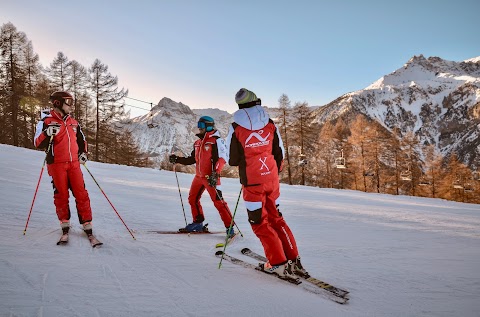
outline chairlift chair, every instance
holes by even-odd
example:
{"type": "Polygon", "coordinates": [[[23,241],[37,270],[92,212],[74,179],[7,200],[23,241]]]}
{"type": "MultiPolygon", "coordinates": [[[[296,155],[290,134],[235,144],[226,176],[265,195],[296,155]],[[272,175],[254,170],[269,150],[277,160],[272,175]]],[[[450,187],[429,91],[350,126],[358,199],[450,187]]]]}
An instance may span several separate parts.
{"type": "Polygon", "coordinates": [[[426,186],[431,185],[431,183],[427,177],[426,176],[422,176],[420,179],[419,184],[421,186],[426,186]]]}
{"type": "Polygon", "coordinates": [[[345,169],[346,167],[345,163],[345,159],[342,157],[338,157],[340,158],[336,158],[335,161],[336,168],[341,169],[345,169]]]}
{"type": "Polygon", "coordinates": [[[147,121],[147,127],[150,128],[154,128],[158,126],[158,124],[154,124],[153,119],[153,115],[151,112],[147,121]]]}
{"type": "Polygon", "coordinates": [[[153,115],[152,111],[153,105],[151,102],[151,107],[148,120],[147,121],[147,127],[151,129],[152,128],[154,128],[158,126],[158,124],[154,124],[153,119],[153,115]]]}
{"type": "Polygon", "coordinates": [[[306,158],[305,159],[306,155],[304,154],[300,154],[299,157],[299,161],[298,165],[300,166],[304,166],[307,165],[308,162],[306,158]]]}
{"type": "Polygon", "coordinates": [[[412,179],[412,172],[411,174],[410,170],[406,170],[408,171],[404,171],[400,173],[400,179],[404,181],[411,181],[412,179]]]}
{"type": "Polygon", "coordinates": [[[453,186],[454,189],[464,189],[464,188],[460,182],[461,181],[458,180],[454,181],[453,186]]]}
{"type": "Polygon", "coordinates": [[[343,153],[343,148],[341,151],[341,156],[336,158],[335,161],[336,168],[340,169],[344,169],[346,168],[345,159],[343,153]]]}

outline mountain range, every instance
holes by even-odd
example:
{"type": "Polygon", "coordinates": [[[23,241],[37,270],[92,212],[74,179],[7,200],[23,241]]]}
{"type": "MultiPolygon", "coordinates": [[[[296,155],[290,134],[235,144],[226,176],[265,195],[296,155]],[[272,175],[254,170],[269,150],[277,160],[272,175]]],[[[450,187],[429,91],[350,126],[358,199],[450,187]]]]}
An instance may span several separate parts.
{"type": "MultiPolygon", "coordinates": [[[[311,124],[322,124],[340,117],[347,123],[359,114],[375,120],[389,130],[397,128],[403,133],[411,131],[416,134],[423,145],[434,144],[443,157],[455,152],[460,160],[471,167],[477,167],[480,162],[480,56],[460,62],[448,61],[438,57],[414,56],[400,68],[382,77],[364,89],[344,94],[326,105],[311,107],[312,111],[311,124]]],[[[147,154],[154,164],[159,164],[171,152],[190,154],[196,137],[192,131],[201,115],[209,115],[215,119],[216,125],[222,136],[226,136],[229,125],[232,121],[232,114],[219,109],[192,109],[186,105],[164,97],[148,114],[133,118],[124,124],[127,129],[131,131],[134,139],[141,151],[147,154]]],[[[278,117],[278,108],[266,108],[272,118],[278,117]]]]}

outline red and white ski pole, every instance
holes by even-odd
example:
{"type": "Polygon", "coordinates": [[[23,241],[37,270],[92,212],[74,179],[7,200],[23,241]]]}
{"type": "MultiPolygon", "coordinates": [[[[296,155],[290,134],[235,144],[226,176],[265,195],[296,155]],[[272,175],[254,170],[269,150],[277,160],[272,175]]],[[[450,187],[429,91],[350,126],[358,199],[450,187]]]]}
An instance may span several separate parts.
{"type": "Polygon", "coordinates": [[[48,147],[46,151],[46,153],[42,166],[40,174],[35,191],[32,202],[31,206],[26,223],[26,225],[23,233],[25,236],[33,208],[36,197],[40,183],[44,169],[47,157],[51,147],[53,140],[54,135],[53,134],[50,138],[48,147]]]}
{"type": "Polygon", "coordinates": [[[136,240],[135,236],[133,234],[117,211],[101,187],[85,164],[82,164],[88,172],[92,178],[99,188],[100,190],[107,200],[117,215],[128,231],[134,240],[136,240]]]}

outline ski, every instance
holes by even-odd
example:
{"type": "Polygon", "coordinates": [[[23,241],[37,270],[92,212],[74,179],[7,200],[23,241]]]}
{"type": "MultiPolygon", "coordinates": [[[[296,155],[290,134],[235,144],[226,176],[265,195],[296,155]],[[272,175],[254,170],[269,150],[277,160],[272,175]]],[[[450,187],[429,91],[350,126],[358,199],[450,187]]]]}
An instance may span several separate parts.
{"type": "Polygon", "coordinates": [[[220,231],[214,231],[216,232],[210,231],[209,231],[208,227],[208,223],[203,226],[202,231],[186,231],[185,228],[181,228],[177,230],[179,231],[169,231],[155,230],[147,231],[151,233],[164,234],[215,234],[224,233],[220,231]]]}
{"type": "Polygon", "coordinates": [[[277,275],[268,273],[260,269],[259,266],[249,263],[235,257],[229,255],[220,250],[215,253],[218,258],[222,258],[232,263],[249,269],[253,269],[260,272],[264,273],[265,275],[275,277],[279,280],[288,282],[301,288],[311,293],[316,294],[340,304],[346,304],[349,298],[336,296],[329,292],[325,291],[325,289],[320,288],[310,283],[304,283],[300,280],[281,279],[277,275]]]}
{"type": "MultiPolygon", "coordinates": [[[[235,239],[238,234],[239,233],[235,233],[233,236],[229,237],[226,243],[227,246],[235,239]]],[[[218,243],[217,243],[215,247],[217,248],[221,248],[225,247],[225,241],[224,242],[218,243]]]]}
{"type": "Polygon", "coordinates": [[[100,246],[104,244],[98,240],[93,234],[87,236],[89,240],[92,247],[95,248],[98,246],[100,246]]]}
{"type": "MultiPolygon", "coordinates": [[[[336,287],[319,279],[313,277],[309,275],[307,276],[300,276],[303,280],[308,282],[316,286],[329,292],[338,297],[348,299],[347,297],[349,293],[349,291],[336,287]]],[[[241,249],[241,253],[245,255],[255,259],[259,261],[266,262],[267,260],[265,257],[253,251],[248,248],[241,249]]]]}
{"type": "Polygon", "coordinates": [[[235,264],[237,264],[247,268],[251,268],[271,276],[277,277],[277,278],[288,282],[296,285],[300,285],[302,282],[298,279],[290,279],[282,278],[275,274],[269,273],[263,270],[258,266],[244,261],[229,255],[220,250],[215,253],[217,257],[221,258],[223,253],[223,258],[235,264]]]}
{"type": "Polygon", "coordinates": [[[219,231],[213,231],[215,232],[209,231],[201,231],[187,232],[173,231],[151,230],[150,229],[149,233],[164,234],[220,234],[225,232],[219,231]]]}
{"type": "Polygon", "coordinates": [[[66,234],[62,234],[62,235],[59,240],[58,239],[57,245],[63,245],[68,243],[68,240],[69,236],[67,232],[66,234]]]}

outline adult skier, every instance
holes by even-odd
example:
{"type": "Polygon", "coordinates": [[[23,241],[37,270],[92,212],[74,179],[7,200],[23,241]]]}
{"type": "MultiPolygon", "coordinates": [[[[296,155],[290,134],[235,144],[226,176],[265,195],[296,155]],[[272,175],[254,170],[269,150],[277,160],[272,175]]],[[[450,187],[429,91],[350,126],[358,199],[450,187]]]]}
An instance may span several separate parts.
{"type": "Polygon", "coordinates": [[[280,194],[279,173],[283,168],[284,150],[283,143],[277,127],[261,105],[261,100],[252,92],[242,87],[237,93],[235,99],[239,109],[233,114],[234,121],[230,127],[226,141],[229,154],[229,166],[239,166],[240,182],[243,186],[243,196],[248,215],[248,219],[254,232],[261,242],[268,262],[260,264],[261,269],[287,279],[296,279],[296,274],[306,276],[308,274],[301,264],[295,238],[279,209],[280,201],[280,194]]]}
{"type": "MultiPolygon", "coordinates": [[[[77,212],[79,221],[88,237],[93,237],[92,232],[92,213],[89,196],[85,187],[83,175],[79,164],[85,164],[87,160],[87,144],[85,137],[79,124],[70,114],[74,104],[74,99],[71,94],[65,91],[57,91],[51,94],[50,99],[52,106],[50,110],[42,113],[42,117],[37,125],[34,140],[35,147],[40,148],[49,148],[46,158],[48,174],[50,175],[54,193],[54,203],[58,219],[64,235],[68,236],[71,214],[69,206],[69,190],[71,190],[75,198],[77,212]]],[[[64,242],[68,241],[66,237],[64,242]]]]}
{"type": "Polygon", "coordinates": [[[227,160],[227,152],[224,140],[220,136],[219,132],[215,128],[214,119],[208,116],[202,116],[197,123],[198,132],[196,135],[199,139],[195,141],[191,154],[187,157],[183,157],[172,154],[169,158],[170,163],[188,165],[196,164],[196,171],[190,189],[188,199],[191,209],[193,222],[189,224],[184,228],[178,229],[182,232],[199,232],[207,229],[202,225],[205,217],[200,198],[206,189],[220,215],[226,229],[227,235],[231,236],[235,235],[233,227],[230,227],[232,216],[225,200],[223,200],[221,186],[220,174],[227,160]]]}

